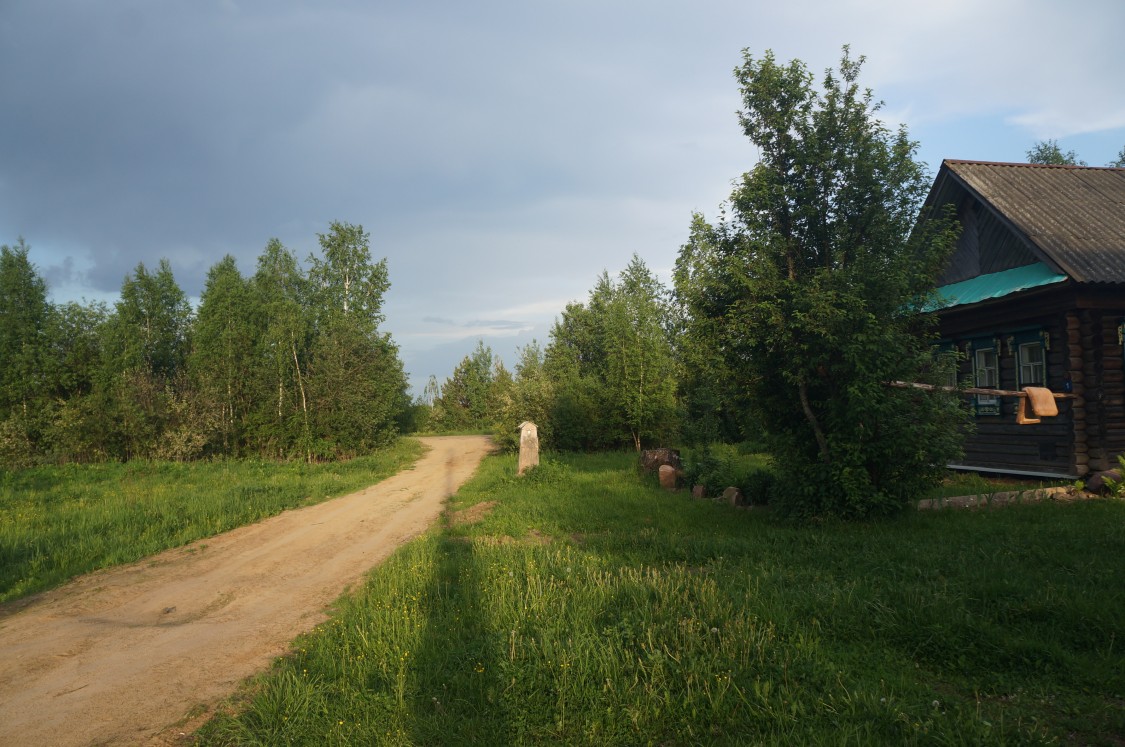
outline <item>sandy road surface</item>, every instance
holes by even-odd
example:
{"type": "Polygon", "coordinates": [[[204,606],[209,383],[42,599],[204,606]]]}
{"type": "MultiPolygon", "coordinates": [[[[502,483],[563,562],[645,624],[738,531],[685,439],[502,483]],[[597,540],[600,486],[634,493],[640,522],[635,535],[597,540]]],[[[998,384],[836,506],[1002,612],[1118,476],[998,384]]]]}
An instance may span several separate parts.
{"type": "Polygon", "coordinates": [[[484,437],[422,438],[431,449],[413,468],[351,495],[297,510],[123,567],[89,575],[0,615],[0,745],[130,745],[173,744],[222,698],[234,692],[240,681],[268,666],[298,634],[325,620],[329,604],[398,546],[425,530],[440,515],[444,499],[471,476],[492,444],[484,437]]]}

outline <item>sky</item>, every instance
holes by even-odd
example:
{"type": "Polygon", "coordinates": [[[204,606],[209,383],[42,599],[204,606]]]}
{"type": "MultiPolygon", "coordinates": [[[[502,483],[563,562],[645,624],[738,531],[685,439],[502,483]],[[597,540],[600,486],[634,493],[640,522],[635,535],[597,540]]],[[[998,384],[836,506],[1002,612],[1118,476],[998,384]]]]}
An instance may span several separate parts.
{"type": "Polygon", "coordinates": [[[1091,165],[1105,165],[1125,147],[1125,3],[1120,0],[774,0],[600,0],[355,1],[341,0],[0,0],[0,245],[24,238],[54,301],[115,301],[126,274],[167,257],[182,289],[197,302],[209,268],[229,253],[248,276],[269,239],[275,237],[305,259],[334,219],[364,226],[375,258],[386,258],[390,276],[384,328],[396,340],[416,396],[432,373],[442,382],[481,339],[511,367],[519,346],[548,340],[550,327],[568,302],[585,300],[602,270],[617,274],[637,253],[666,283],[695,211],[714,217],[738,177],[753,167],[757,154],[738,126],[739,93],[733,74],[745,48],[756,57],[771,49],[779,60],[801,59],[818,74],[839,61],[842,45],[867,58],[861,82],[885,103],[881,115],[890,126],[906,125],[932,172],[947,158],[1021,162],[1035,141],[1053,138],[1091,165]]]}

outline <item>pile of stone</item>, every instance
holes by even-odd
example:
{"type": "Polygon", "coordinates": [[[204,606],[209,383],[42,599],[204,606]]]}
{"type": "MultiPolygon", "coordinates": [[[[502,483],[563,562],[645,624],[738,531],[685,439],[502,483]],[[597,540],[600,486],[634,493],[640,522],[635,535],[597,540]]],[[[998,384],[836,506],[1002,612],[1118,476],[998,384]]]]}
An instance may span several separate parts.
{"type": "MultiPolygon", "coordinates": [[[[645,450],[640,453],[640,466],[645,473],[657,473],[662,488],[669,491],[678,490],[685,476],[679,451],[674,449],[661,448],[645,450]]],[[[720,501],[732,506],[748,507],[749,503],[738,488],[733,486],[724,489],[720,501]]],[[[706,499],[706,488],[702,485],[695,485],[692,489],[692,497],[699,500],[706,499]]]]}

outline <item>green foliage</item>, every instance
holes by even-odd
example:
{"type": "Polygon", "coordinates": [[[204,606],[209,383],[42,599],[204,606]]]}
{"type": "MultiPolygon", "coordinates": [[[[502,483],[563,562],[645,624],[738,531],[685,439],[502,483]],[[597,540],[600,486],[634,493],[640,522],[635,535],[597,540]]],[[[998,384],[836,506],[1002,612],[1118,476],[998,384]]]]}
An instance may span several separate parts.
{"type": "Polygon", "coordinates": [[[674,294],[679,331],[676,353],[681,366],[680,393],[684,406],[683,440],[690,446],[700,446],[717,441],[733,443],[760,433],[761,429],[755,419],[756,413],[740,387],[735,369],[724,354],[720,340],[724,332],[725,321],[722,310],[733,302],[734,294],[709,280],[709,264],[722,253],[722,239],[701,214],[694,214],[688,242],[682,246],[674,270],[674,294]]]}
{"type": "Polygon", "coordinates": [[[430,390],[433,404],[431,426],[441,431],[490,431],[495,427],[500,406],[511,384],[511,379],[502,362],[482,340],[478,340],[476,348],[460,362],[451,375],[440,388],[430,390]]]}
{"type": "MultiPolygon", "coordinates": [[[[1125,499],[1125,479],[1115,480],[1111,478],[1106,478],[1106,484],[1109,489],[1109,494],[1119,499],[1125,499]]],[[[1125,455],[1120,455],[1117,457],[1118,465],[1118,470],[1120,474],[1125,475],[1125,455]]]]}
{"type": "Polygon", "coordinates": [[[317,234],[323,257],[309,256],[311,268],[309,275],[313,292],[313,305],[321,317],[338,314],[354,320],[364,334],[372,334],[383,320],[382,309],[383,297],[390,286],[385,259],[372,263],[369,245],[369,234],[360,226],[333,220],[328,234],[317,234]]]}
{"type": "Polygon", "coordinates": [[[312,407],[311,427],[318,437],[320,456],[358,453],[386,444],[395,437],[406,384],[397,349],[388,335],[367,336],[356,327],[341,319],[331,324],[316,338],[310,351],[309,380],[309,396],[312,407]]]}
{"type": "Polygon", "coordinates": [[[945,369],[933,350],[933,320],[920,313],[954,244],[956,228],[947,216],[932,216],[918,225],[918,210],[930,184],[923,165],[914,159],[916,147],[903,129],[891,134],[876,117],[880,105],[857,82],[862,60],[851,60],[846,48],[838,72],[826,71],[820,92],[801,61],[780,65],[769,52],[761,61],[744,52],[744,64],[736,70],[745,104],[740,115],[745,135],[760,148],[760,161],[731,195],[732,218],[710,227],[697,217],[691,242],[682,249],[677,271],[678,293],[696,323],[695,341],[723,354],[728,383],[715,391],[742,391],[746,420],[762,427],[780,474],[799,475],[779,505],[791,514],[861,517],[897,512],[941,477],[942,466],[958,453],[963,415],[954,396],[886,387],[891,380],[932,381],[945,369]]]}
{"type": "Polygon", "coordinates": [[[377,453],[333,464],[275,463],[249,460],[198,462],[190,464],[140,460],[125,464],[41,466],[22,470],[0,470],[0,603],[49,588],[88,571],[128,562],[275,515],[288,508],[312,504],[362,488],[395,473],[415,461],[423,449],[418,441],[404,440],[377,453]]]}
{"type": "Polygon", "coordinates": [[[545,369],[543,352],[537,342],[533,342],[517,350],[519,357],[515,367],[515,374],[508,395],[501,403],[501,416],[494,438],[499,447],[507,451],[516,451],[519,445],[519,425],[526,421],[535,422],[541,449],[553,448],[556,442],[555,425],[552,415],[556,394],[555,383],[545,369]]]}
{"type": "Polygon", "coordinates": [[[308,415],[308,399],[305,389],[308,361],[308,347],[312,334],[308,283],[294,254],[276,239],[271,239],[258,259],[256,272],[251,281],[259,327],[257,334],[257,350],[256,391],[260,394],[255,399],[252,423],[254,438],[264,456],[288,456],[301,453],[310,454],[309,444],[312,438],[308,415]],[[268,391],[270,396],[261,396],[268,391]]]}
{"type": "Polygon", "coordinates": [[[570,303],[554,326],[544,360],[544,370],[553,383],[555,402],[550,414],[553,444],[559,449],[584,450],[612,448],[628,444],[639,450],[643,444],[667,442],[677,434],[681,411],[677,398],[678,369],[671,343],[671,314],[666,290],[636,254],[615,282],[605,272],[600,276],[586,304],[570,303]]]}
{"type": "Polygon", "coordinates": [[[107,324],[107,354],[104,359],[114,374],[132,370],[141,371],[160,382],[168,381],[181,371],[187,354],[192,315],[187,298],[174,279],[170,264],[162,258],[155,273],[151,273],[140,262],[132,274],[125,278],[113,314],[107,324]]]}
{"type": "Polygon", "coordinates": [[[753,506],[769,503],[777,481],[777,474],[767,456],[746,451],[742,445],[711,443],[684,453],[684,465],[688,486],[703,485],[708,496],[717,498],[727,487],[737,487],[753,506]]]}
{"type": "Polygon", "coordinates": [[[41,416],[45,392],[49,390],[47,378],[47,329],[49,322],[49,307],[46,297],[46,285],[28,258],[29,248],[21,237],[14,247],[0,246],[0,458],[23,462],[29,461],[37,450],[45,424],[41,416]]]}
{"type": "Polygon", "coordinates": [[[225,257],[210,269],[196,317],[165,259],[151,273],[142,262],[123,282],[120,298],[111,312],[103,305],[48,304],[45,285],[30,263],[25,243],[0,251],[0,463],[12,466],[36,463],[148,458],[187,460],[204,456],[257,454],[274,458],[328,459],[365,452],[391,441],[408,423],[407,383],[397,348],[388,334],[380,332],[382,297],[389,286],[385,260],[373,262],[363,227],[335,221],[320,239],[323,257],[311,256],[307,273],[290,250],[273,238],[262,251],[254,277],[243,278],[232,256],[225,257]]]}
{"type": "Polygon", "coordinates": [[[488,423],[502,449],[515,450],[519,444],[519,425],[526,420],[538,425],[540,447],[567,451],[617,449],[626,444],[639,450],[642,443],[667,442],[676,435],[682,410],[677,398],[678,364],[672,349],[673,321],[666,290],[636,255],[614,281],[605,271],[598,279],[585,304],[568,304],[553,327],[546,351],[534,342],[521,350],[514,377],[496,362],[488,381],[485,376],[491,351],[478,344],[476,352],[465,359],[432,400],[432,421],[471,424],[470,404],[484,399],[471,391],[487,391],[488,423]]]}
{"type": "Polygon", "coordinates": [[[1029,163],[1047,165],[1068,165],[1087,166],[1086,162],[1079,159],[1077,153],[1073,150],[1063,152],[1057,140],[1050,139],[1043,141],[1036,141],[1032,147],[1025,153],[1029,163]]]}
{"type": "Polygon", "coordinates": [[[1116,501],[1018,506],[987,512],[918,512],[896,521],[808,526],[774,522],[765,511],[740,511],[652,489],[636,475],[633,455],[560,456],[543,464],[543,478],[516,479],[513,457],[491,457],[451,501],[451,519],[488,500],[492,510],[475,524],[457,520],[400,550],[372,573],[365,587],[339,603],[334,617],[306,636],[255,686],[237,712],[220,714],[197,737],[202,744],[766,744],[1112,744],[1125,728],[1120,698],[1125,682],[1115,641],[1125,635],[1125,597],[1118,592],[1125,567],[1121,527],[1125,505],[1116,501]]]}
{"type": "Polygon", "coordinates": [[[256,364],[255,345],[260,328],[251,288],[239,271],[233,256],[227,255],[209,270],[195,324],[190,364],[195,392],[212,414],[216,422],[213,450],[220,453],[237,454],[244,448],[249,415],[255,396],[253,385],[256,364]]]}
{"type": "MultiPolygon", "coordinates": [[[[1072,150],[1064,152],[1059,145],[1057,140],[1050,139],[1043,141],[1036,141],[1026,154],[1029,163],[1049,165],[1064,165],[1087,166],[1087,162],[1080,160],[1076,151],[1072,150]]],[[[1115,159],[1106,164],[1106,167],[1125,168],[1125,147],[1123,147],[1115,159]]]]}

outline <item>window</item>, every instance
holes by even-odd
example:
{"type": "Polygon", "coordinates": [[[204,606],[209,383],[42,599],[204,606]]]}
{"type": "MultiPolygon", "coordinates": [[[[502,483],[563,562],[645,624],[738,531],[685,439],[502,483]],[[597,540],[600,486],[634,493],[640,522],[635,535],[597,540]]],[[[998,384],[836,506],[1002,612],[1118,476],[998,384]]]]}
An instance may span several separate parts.
{"type": "Polygon", "coordinates": [[[1020,387],[1029,386],[1044,386],[1046,381],[1046,370],[1044,345],[1040,342],[1029,342],[1018,345],[1018,382],[1020,387]]]}
{"type": "MultiPolygon", "coordinates": [[[[998,388],[998,371],[997,352],[995,348],[983,348],[974,350],[974,383],[977,388],[998,388]]],[[[976,399],[976,415],[1000,415],[1000,400],[998,396],[977,394],[976,399]]]]}

